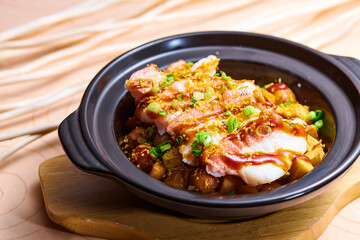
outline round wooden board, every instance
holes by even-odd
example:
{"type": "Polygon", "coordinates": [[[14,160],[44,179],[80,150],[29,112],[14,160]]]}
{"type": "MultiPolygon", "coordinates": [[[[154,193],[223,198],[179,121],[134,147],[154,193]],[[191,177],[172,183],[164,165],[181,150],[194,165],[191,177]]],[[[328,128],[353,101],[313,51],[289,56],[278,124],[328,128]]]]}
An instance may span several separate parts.
{"type": "Polygon", "coordinates": [[[228,222],[217,222],[189,217],[155,206],[140,199],[128,192],[120,185],[111,180],[83,172],[75,168],[66,156],[62,155],[45,161],[40,165],[39,172],[43,194],[48,215],[54,222],[76,233],[89,236],[111,239],[240,239],[314,239],[318,238],[337,213],[347,204],[354,199],[360,196],[360,182],[358,177],[360,173],[360,160],[356,162],[341,180],[320,195],[306,202],[287,209],[254,219],[228,222]]]}

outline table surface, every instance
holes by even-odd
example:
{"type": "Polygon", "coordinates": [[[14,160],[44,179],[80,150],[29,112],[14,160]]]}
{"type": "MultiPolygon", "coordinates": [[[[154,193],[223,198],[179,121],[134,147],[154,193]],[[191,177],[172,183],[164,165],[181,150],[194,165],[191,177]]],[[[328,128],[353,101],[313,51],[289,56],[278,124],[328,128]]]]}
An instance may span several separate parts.
{"type": "MultiPolygon", "coordinates": [[[[0,135],[18,130],[60,121],[77,108],[85,86],[102,67],[113,58],[138,45],[158,38],[174,34],[194,31],[217,30],[227,30],[248,31],[273,35],[296,41],[326,53],[354,57],[360,59],[360,1],[333,0],[329,1],[294,1],[276,0],[266,1],[246,0],[242,1],[228,0],[219,1],[191,0],[172,1],[138,0],[85,0],[57,0],[0,0],[0,59],[0,135]],[[1,113],[5,107],[11,107],[14,103],[23,106],[24,113],[19,114],[15,111],[1,113]],[[61,98],[61,94],[69,95],[61,98]]],[[[64,153],[59,142],[56,130],[31,143],[0,162],[0,239],[94,239],[73,234],[52,223],[47,217],[40,187],[38,173],[39,164],[45,160],[64,153]]],[[[360,239],[360,197],[346,206],[334,219],[319,239],[360,239]]],[[[12,140],[0,142],[0,153],[30,138],[21,137],[12,140]]]]}

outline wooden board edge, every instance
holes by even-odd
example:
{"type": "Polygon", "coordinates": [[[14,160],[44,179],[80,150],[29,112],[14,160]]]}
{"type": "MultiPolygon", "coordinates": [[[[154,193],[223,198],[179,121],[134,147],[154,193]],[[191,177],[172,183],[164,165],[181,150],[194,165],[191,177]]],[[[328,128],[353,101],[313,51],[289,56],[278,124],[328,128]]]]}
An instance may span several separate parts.
{"type": "Polygon", "coordinates": [[[119,223],[117,224],[109,221],[101,220],[94,220],[90,218],[63,217],[59,214],[53,213],[48,205],[47,201],[45,187],[43,183],[42,169],[51,163],[52,161],[61,159],[66,158],[65,154],[48,159],[40,164],[38,173],[39,173],[40,182],[46,211],[48,216],[50,220],[59,225],[77,234],[88,236],[95,237],[118,240],[153,240],[154,238],[146,234],[136,230],[128,226],[119,223]]]}
{"type": "Polygon", "coordinates": [[[337,214],[348,204],[352,201],[359,197],[360,197],[360,179],[343,192],[337,196],[335,200],[331,205],[328,210],[324,213],[316,223],[308,229],[296,237],[292,238],[294,240],[315,239],[319,238],[326,229],[337,214]]]}

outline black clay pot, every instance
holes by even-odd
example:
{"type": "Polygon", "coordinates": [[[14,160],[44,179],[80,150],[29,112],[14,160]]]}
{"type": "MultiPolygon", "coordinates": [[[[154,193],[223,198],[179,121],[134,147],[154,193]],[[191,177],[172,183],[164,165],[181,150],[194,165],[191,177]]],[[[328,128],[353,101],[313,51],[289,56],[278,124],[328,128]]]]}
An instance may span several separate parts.
{"type": "Polygon", "coordinates": [[[238,218],[270,213],[300,203],[316,196],[338,180],[349,168],[360,154],[360,61],[351,58],[328,55],[290,41],[269,36],[250,33],[234,32],[199,32],[173,36],[148,43],[132,50],[118,57],[102,69],[91,82],[84,95],[79,108],[62,122],[59,129],[60,140],[68,156],[77,167],[83,170],[115,179],[136,195],[155,204],[196,217],[219,218],[238,218]],[[326,113],[325,126],[319,134],[325,141],[328,153],[322,163],[307,175],[295,182],[271,191],[245,195],[208,195],[178,190],[152,178],[135,167],[124,155],[118,145],[117,140],[120,136],[127,133],[124,123],[134,112],[135,107],[133,99],[124,87],[124,82],[135,71],[151,63],[157,64],[161,70],[171,63],[180,59],[187,61],[196,61],[211,54],[217,54],[221,61],[219,68],[236,79],[255,79],[257,84],[262,85],[280,77],[296,94],[300,102],[309,106],[313,109],[323,109],[326,113]]]}

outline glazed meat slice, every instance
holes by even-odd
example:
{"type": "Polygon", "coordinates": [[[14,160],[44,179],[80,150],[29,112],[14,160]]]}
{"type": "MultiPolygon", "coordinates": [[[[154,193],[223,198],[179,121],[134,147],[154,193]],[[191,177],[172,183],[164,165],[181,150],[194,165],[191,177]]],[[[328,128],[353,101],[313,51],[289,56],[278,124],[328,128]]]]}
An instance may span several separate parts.
{"type": "Polygon", "coordinates": [[[155,92],[151,91],[153,88],[159,85],[159,83],[163,77],[163,74],[159,72],[156,65],[155,64],[151,64],[146,67],[133,73],[130,78],[130,79],[126,81],[125,86],[126,88],[131,94],[135,99],[137,101],[141,100],[144,97],[148,95],[153,95],[154,93],[155,92]]]}
{"type": "MultiPolygon", "coordinates": [[[[168,72],[167,76],[172,75],[173,80],[166,82],[160,83],[160,86],[166,86],[153,96],[142,97],[146,95],[144,88],[137,87],[135,92],[130,92],[134,97],[141,100],[134,115],[142,122],[156,125],[160,134],[168,133],[171,135],[178,135],[183,133],[183,130],[196,127],[202,120],[222,113],[235,104],[239,103],[244,98],[249,97],[249,101],[253,100],[252,96],[255,86],[253,81],[246,80],[238,81],[225,79],[212,74],[215,70],[218,62],[214,56],[212,56],[201,60],[195,64],[181,75],[175,76],[172,70],[181,68],[185,66],[182,61],[171,65],[166,71],[168,72]],[[155,113],[147,107],[154,102],[158,103],[164,115],[155,113]],[[210,88],[214,93],[210,96],[207,91],[210,88]],[[225,99],[224,104],[219,104],[220,99],[225,99]],[[200,70],[192,72],[195,66],[200,70]],[[141,90],[141,94],[137,92],[141,90]]],[[[127,87],[131,79],[126,84],[127,87]]],[[[150,76],[156,76],[155,73],[150,76]]],[[[149,86],[146,91],[150,90],[149,86]]],[[[154,71],[154,66],[151,71],[154,71]]]]}

